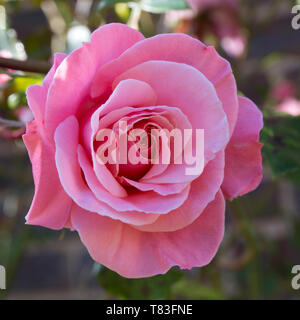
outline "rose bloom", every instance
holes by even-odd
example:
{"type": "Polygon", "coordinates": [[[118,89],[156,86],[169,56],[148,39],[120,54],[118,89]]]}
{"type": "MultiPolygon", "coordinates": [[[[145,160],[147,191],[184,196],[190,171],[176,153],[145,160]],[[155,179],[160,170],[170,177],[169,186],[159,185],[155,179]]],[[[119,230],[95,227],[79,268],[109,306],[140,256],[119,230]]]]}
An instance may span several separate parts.
{"type": "Polygon", "coordinates": [[[288,97],[290,98],[286,98],[282,103],[277,106],[276,110],[283,113],[293,116],[300,116],[300,101],[292,97],[288,97]]]}
{"type": "Polygon", "coordinates": [[[262,179],[262,164],[260,151],[259,132],[262,127],[262,115],[253,102],[246,98],[237,96],[236,83],[229,63],[220,57],[213,47],[208,47],[199,41],[184,34],[163,34],[146,39],[137,31],[121,24],[108,24],[98,29],[92,34],[90,42],[68,55],[56,53],[53,65],[41,86],[37,85],[30,86],[27,91],[28,101],[34,115],[34,120],[28,124],[24,140],[32,162],[35,187],[35,195],[29,212],[26,218],[27,224],[38,225],[53,229],[69,228],[78,232],[80,237],[93,259],[124,276],[132,278],[147,277],[167,272],[172,266],[188,269],[207,265],[216,254],[224,233],[225,198],[230,199],[247,193],[256,188],[262,179]],[[155,128],[205,129],[204,169],[201,174],[185,175],[186,164],[129,164],[103,165],[97,159],[96,154],[99,143],[96,138],[98,131],[106,128],[117,130],[119,122],[127,120],[129,130],[136,128],[155,128]]]}

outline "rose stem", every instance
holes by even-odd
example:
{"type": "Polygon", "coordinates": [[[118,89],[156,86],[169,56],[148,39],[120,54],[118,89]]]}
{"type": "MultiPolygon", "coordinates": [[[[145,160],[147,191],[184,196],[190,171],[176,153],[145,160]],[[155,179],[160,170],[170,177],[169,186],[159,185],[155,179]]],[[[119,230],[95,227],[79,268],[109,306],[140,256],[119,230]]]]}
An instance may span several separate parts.
{"type": "Polygon", "coordinates": [[[25,61],[13,59],[4,58],[0,57],[0,67],[5,68],[16,70],[25,71],[29,72],[46,74],[50,69],[51,68],[51,64],[47,62],[43,61],[27,60],[25,61]]]}
{"type": "Polygon", "coordinates": [[[0,126],[1,124],[4,125],[6,127],[24,127],[25,125],[26,124],[20,121],[11,120],[5,119],[0,117],[0,126]]]}

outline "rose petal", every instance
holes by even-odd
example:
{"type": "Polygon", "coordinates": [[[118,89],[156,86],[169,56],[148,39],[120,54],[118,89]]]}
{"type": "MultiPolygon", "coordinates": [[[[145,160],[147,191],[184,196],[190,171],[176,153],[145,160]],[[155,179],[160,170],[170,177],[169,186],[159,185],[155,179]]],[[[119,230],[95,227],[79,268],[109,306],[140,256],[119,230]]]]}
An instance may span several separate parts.
{"type": "Polygon", "coordinates": [[[222,149],[227,143],[229,138],[228,129],[228,122],[220,101],[212,84],[207,80],[203,74],[193,67],[184,64],[164,61],[148,61],[128,70],[115,79],[113,86],[117,85],[121,81],[125,79],[136,79],[148,83],[153,89],[157,96],[157,104],[175,107],[179,108],[191,123],[193,129],[204,129],[205,139],[205,157],[208,161],[212,158],[211,153],[216,153],[222,149]]]}
{"type": "Polygon", "coordinates": [[[219,192],[214,201],[210,203],[206,209],[194,223],[183,229],[173,232],[160,233],[142,232],[120,222],[94,214],[87,213],[79,207],[74,207],[72,211],[72,224],[79,234],[82,242],[83,242],[94,260],[117,272],[124,277],[132,278],[149,277],[158,274],[164,274],[173,266],[177,265],[185,269],[190,269],[197,266],[203,266],[209,263],[215,255],[223,236],[224,230],[224,217],[225,205],[223,195],[219,192]]]}
{"type": "Polygon", "coordinates": [[[156,214],[165,214],[176,208],[180,207],[184,203],[188,196],[189,192],[189,184],[184,188],[180,194],[172,194],[164,197],[151,191],[144,192],[135,194],[131,194],[124,198],[115,197],[108,193],[99,182],[86,156],[83,148],[79,146],[78,151],[78,158],[82,169],[85,175],[85,178],[88,185],[97,199],[106,203],[112,208],[120,212],[134,211],[149,214],[153,213],[156,214]]]}
{"type": "Polygon", "coordinates": [[[50,70],[43,80],[43,86],[47,88],[47,90],[48,90],[54,77],[56,71],[59,66],[62,62],[67,56],[67,54],[63,53],[55,53],[53,57],[53,64],[50,70]]]}
{"type": "Polygon", "coordinates": [[[26,93],[29,106],[32,111],[34,115],[35,120],[40,124],[44,120],[46,104],[47,95],[47,91],[53,79],[55,73],[58,67],[66,56],[66,54],[60,53],[55,53],[53,64],[50,70],[44,79],[42,86],[38,85],[32,85],[27,88],[26,93]]]}
{"type": "Polygon", "coordinates": [[[156,232],[173,231],[183,228],[189,225],[202,214],[203,211],[210,202],[214,199],[216,194],[219,190],[223,180],[224,174],[224,164],[225,166],[224,152],[220,151],[217,155],[216,158],[209,162],[201,176],[191,183],[191,189],[188,198],[182,206],[177,209],[172,211],[166,215],[161,216],[152,224],[138,227],[139,230],[144,231],[156,232]]]}
{"type": "Polygon", "coordinates": [[[45,87],[38,85],[32,85],[28,87],[26,91],[27,99],[28,104],[32,112],[38,126],[41,126],[43,122],[44,118],[45,108],[46,105],[47,91],[45,87]]]}
{"type": "MultiPolygon", "coordinates": [[[[228,140],[228,126],[227,119],[221,104],[211,83],[196,69],[187,65],[163,61],[150,61],[141,64],[127,71],[115,80],[114,85],[127,78],[134,78],[149,83],[156,93],[158,104],[167,105],[180,108],[190,121],[194,129],[204,129],[205,139],[205,157],[206,163],[214,157],[213,154],[224,148],[228,140]],[[159,78],[156,77],[159,73],[159,78]]],[[[185,175],[185,165],[169,165],[168,169],[160,175],[146,180],[150,183],[173,183],[190,182],[200,175],[185,175]]],[[[142,182],[146,182],[145,178],[141,178],[142,182]]]]}
{"type": "Polygon", "coordinates": [[[144,82],[133,79],[127,79],[118,83],[113,92],[105,104],[98,108],[93,115],[91,120],[92,124],[93,134],[99,127],[99,122],[100,118],[114,111],[118,110],[123,107],[135,107],[152,106],[156,104],[157,97],[155,93],[149,84],[144,82]]]}
{"type": "MultiPolygon", "coordinates": [[[[133,118],[140,116],[142,120],[142,114],[155,115],[162,115],[170,123],[172,122],[174,128],[179,129],[182,133],[186,129],[192,129],[191,125],[189,121],[179,108],[174,107],[160,106],[155,106],[153,107],[142,107],[138,108],[130,107],[125,107],[114,110],[112,110],[106,115],[101,118],[99,122],[99,127],[107,128],[119,120],[129,120],[125,116],[129,115],[131,114],[133,118]]],[[[144,183],[148,183],[148,179],[157,176],[163,172],[168,168],[168,164],[163,163],[160,161],[159,163],[152,166],[148,172],[144,175],[142,179],[144,183]]],[[[97,110],[93,116],[92,121],[92,125],[96,130],[97,126],[95,124],[97,123],[98,115],[97,110]]],[[[100,178],[102,177],[97,175],[98,179],[103,184],[107,184],[108,186],[109,181],[100,178]]],[[[96,173],[100,164],[94,162],[95,169],[96,173]]],[[[181,168],[181,173],[187,167],[183,163],[183,168],[181,168]]],[[[192,176],[187,179],[187,182],[191,181],[193,178],[192,176]]],[[[127,163],[128,168],[132,167],[127,163]]],[[[127,166],[122,165],[123,168],[127,166]]],[[[111,191],[111,188],[107,189],[111,191]]]]}
{"type": "MultiPolygon", "coordinates": [[[[93,148],[94,138],[99,128],[100,117],[108,113],[108,117],[116,116],[110,121],[113,122],[120,118],[119,109],[126,106],[145,106],[154,104],[156,100],[156,96],[152,88],[147,84],[143,82],[129,79],[129,80],[119,83],[106,103],[96,110],[92,116],[91,121],[92,132],[91,141],[91,148],[93,148]]],[[[97,177],[103,186],[116,197],[125,197],[127,194],[126,190],[121,186],[105,165],[98,163],[95,152],[92,152],[93,166],[97,177]]]]}
{"type": "Polygon", "coordinates": [[[146,191],[152,191],[152,190],[159,194],[164,196],[172,194],[176,194],[181,192],[186,188],[188,184],[186,183],[163,184],[149,184],[136,181],[132,180],[128,178],[124,177],[124,180],[130,185],[136,188],[141,191],[145,192],[146,191]]]}
{"type": "Polygon", "coordinates": [[[34,121],[27,124],[26,134],[22,136],[31,160],[35,186],[35,194],[29,212],[26,217],[27,224],[39,225],[53,229],[60,229],[65,226],[69,217],[72,204],[72,200],[65,192],[61,185],[58,175],[54,160],[54,151],[49,144],[38,132],[36,122],[34,121]]]}
{"type": "Polygon", "coordinates": [[[118,57],[123,52],[137,42],[144,38],[139,32],[122,24],[109,24],[101,27],[92,34],[90,43],[86,43],[81,47],[73,52],[65,58],[56,71],[48,92],[48,96],[46,110],[46,119],[45,124],[49,132],[50,137],[52,137],[57,126],[61,122],[69,116],[76,114],[84,99],[84,107],[89,101],[89,90],[96,71],[107,62],[118,57]]]}
{"type": "Polygon", "coordinates": [[[262,114],[252,101],[243,97],[239,97],[239,103],[240,105],[238,118],[234,133],[226,149],[226,160],[224,180],[222,185],[222,189],[226,198],[231,199],[249,192],[255,189],[261,181],[262,177],[262,164],[261,151],[262,145],[259,141],[259,133],[263,125],[262,114]]]}
{"type": "MultiPolygon", "coordinates": [[[[155,60],[171,61],[186,64],[192,66],[202,72],[207,79],[212,82],[222,103],[228,119],[230,136],[232,134],[236,120],[238,111],[237,90],[235,80],[229,62],[219,56],[214,47],[208,47],[199,41],[185,34],[162,34],[138,42],[126,51],[118,58],[99,69],[93,82],[91,93],[93,97],[98,97],[110,87],[116,77],[127,70],[146,61],[155,60]]],[[[184,79],[177,76],[175,79],[184,79]]]]}
{"type": "Polygon", "coordinates": [[[73,200],[77,205],[88,211],[97,213],[103,216],[107,216],[116,219],[120,220],[126,223],[130,223],[136,225],[141,225],[151,223],[157,219],[156,215],[147,214],[143,212],[118,212],[103,202],[96,199],[94,195],[83,180],[82,178],[81,171],[77,157],[78,138],[79,136],[78,129],[79,131],[78,122],[74,116],[71,116],[59,125],[55,133],[56,153],[55,152],[56,165],[59,175],[60,180],[66,192],[73,200]]]}

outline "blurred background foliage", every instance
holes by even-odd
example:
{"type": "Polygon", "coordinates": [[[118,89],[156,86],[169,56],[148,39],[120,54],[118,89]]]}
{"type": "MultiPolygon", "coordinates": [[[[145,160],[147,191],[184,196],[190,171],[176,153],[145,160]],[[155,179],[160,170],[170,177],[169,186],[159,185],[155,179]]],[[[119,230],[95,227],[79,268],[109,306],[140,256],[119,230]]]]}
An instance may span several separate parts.
{"type": "Polygon", "coordinates": [[[24,60],[31,59],[50,61],[54,52],[70,52],[80,46],[83,41],[88,41],[92,31],[101,25],[112,22],[123,22],[139,30],[147,37],[166,32],[184,32],[216,47],[220,54],[230,61],[241,93],[251,98],[263,112],[265,126],[260,136],[263,143],[264,179],[260,187],[250,194],[227,204],[225,238],[217,255],[210,265],[185,272],[173,267],[167,274],[145,279],[126,279],[92,261],[75,234],[69,231],[61,233],[41,228],[24,225],[24,217],[29,207],[33,193],[33,184],[29,160],[21,139],[25,123],[33,118],[27,106],[25,91],[28,85],[41,83],[44,75],[0,68],[0,264],[6,266],[8,291],[0,291],[0,297],[11,299],[16,298],[86,298],[105,299],[109,298],[134,299],[299,299],[300,291],[291,289],[291,266],[300,263],[300,37],[300,30],[293,30],[291,26],[291,9],[298,1],[264,0],[219,1],[193,0],[142,0],[136,1],[98,0],[0,0],[0,57],[24,60]]]}

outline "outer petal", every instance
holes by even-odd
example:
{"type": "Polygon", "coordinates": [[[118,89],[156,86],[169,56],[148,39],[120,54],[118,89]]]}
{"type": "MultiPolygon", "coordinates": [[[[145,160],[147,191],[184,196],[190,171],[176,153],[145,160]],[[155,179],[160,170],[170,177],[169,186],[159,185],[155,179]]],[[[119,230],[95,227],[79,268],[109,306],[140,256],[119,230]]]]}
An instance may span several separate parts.
{"type": "Polygon", "coordinates": [[[92,34],[90,43],[86,43],[80,48],[72,52],[61,64],[56,72],[48,93],[46,112],[46,125],[49,131],[50,136],[52,137],[57,126],[61,122],[69,116],[75,114],[84,101],[84,107],[89,99],[89,93],[92,80],[98,68],[111,60],[116,58],[123,52],[137,42],[144,38],[139,32],[124,25],[120,24],[108,24],[98,29],[92,34]]]}
{"type": "Polygon", "coordinates": [[[34,119],[39,123],[43,122],[45,114],[46,102],[47,96],[47,92],[52,81],[56,71],[58,67],[66,56],[66,54],[60,53],[56,53],[53,60],[53,64],[50,70],[46,76],[43,81],[43,86],[37,85],[33,85],[28,87],[26,92],[27,94],[27,98],[29,106],[32,111],[34,115],[34,119]]]}
{"type": "Polygon", "coordinates": [[[255,189],[260,184],[262,177],[262,164],[261,151],[262,145],[259,141],[259,133],[263,125],[262,114],[252,101],[243,97],[239,97],[239,113],[237,123],[232,137],[227,147],[225,156],[226,160],[224,181],[222,185],[222,189],[226,198],[231,199],[249,192],[255,189]]]}
{"type": "Polygon", "coordinates": [[[50,86],[52,81],[53,81],[54,76],[57,69],[62,62],[67,56],[67,54],[63,53],[55,53],[53,59],[53,63],[52,67],[46,76],[43,81],[43,86],[49,89],[50,86]]]}
{"type": "Polygon", "coordinates": [[[23,138],[25,144],[28,150],[32,164],[35,187],[35,195],[29,212],[26,218],[28,224],[39,225],[54,229],[60,229],[64,227],[68,221],[72,202],[71,198],[67,195],[61,185],[56,168],[54,160],[54,151],[48,141],[38,133],[35,121],[27,124],[27,131],[23,138]]]}
{"type": "Polygon", "coordinates": [[[173,266],[177,265],[185,269],[190,269],[193,267],[206,265],[211,261],[215,254],[223,237],[224,229],[224,217],[225,205],[223,196],[220,191],[214,201],[210,203],[206,209],[196,221],[188,227],[174,232],[160,233],[152,233],[142,232],[120,222],[94,214],[87,214],[85,211],[78,207],[73,208],[72,215],[72,224],[79,233],[82,241],[88,249],[93,259],[124,276],[130,278],[149,277],[158,274],[162,274],[166,272],[173,266]]]}
{"type": "Polygon", "coordinates": [[[47,90],[45,87],[38,85],[32,85],[28,87],[26,91],[27,99],[28,104],[32,112],[38,126],[41,126],[44,120],[45,107],[46,105],[47,90]]]}
{"type": "Polygon", "coordinates": [[[180,63],[184,63],[194,67],[204,74],[207,79],[212,82],[222,103],[228,119],[230,135],[232,134],[235,124],[238,112],[237,89],[230,65],[227,61],[219,56],[214,47],[208,47],[199,41],[189,36],[182,34],[163,34],[140,41],[127,50],[118,58],[102,67],[97,74],[92,86],[92,96],[97,97],[104,93],[111,85],[116,77],[127,70],[146,61],[155,60],[171,61],[180,63]]]}

